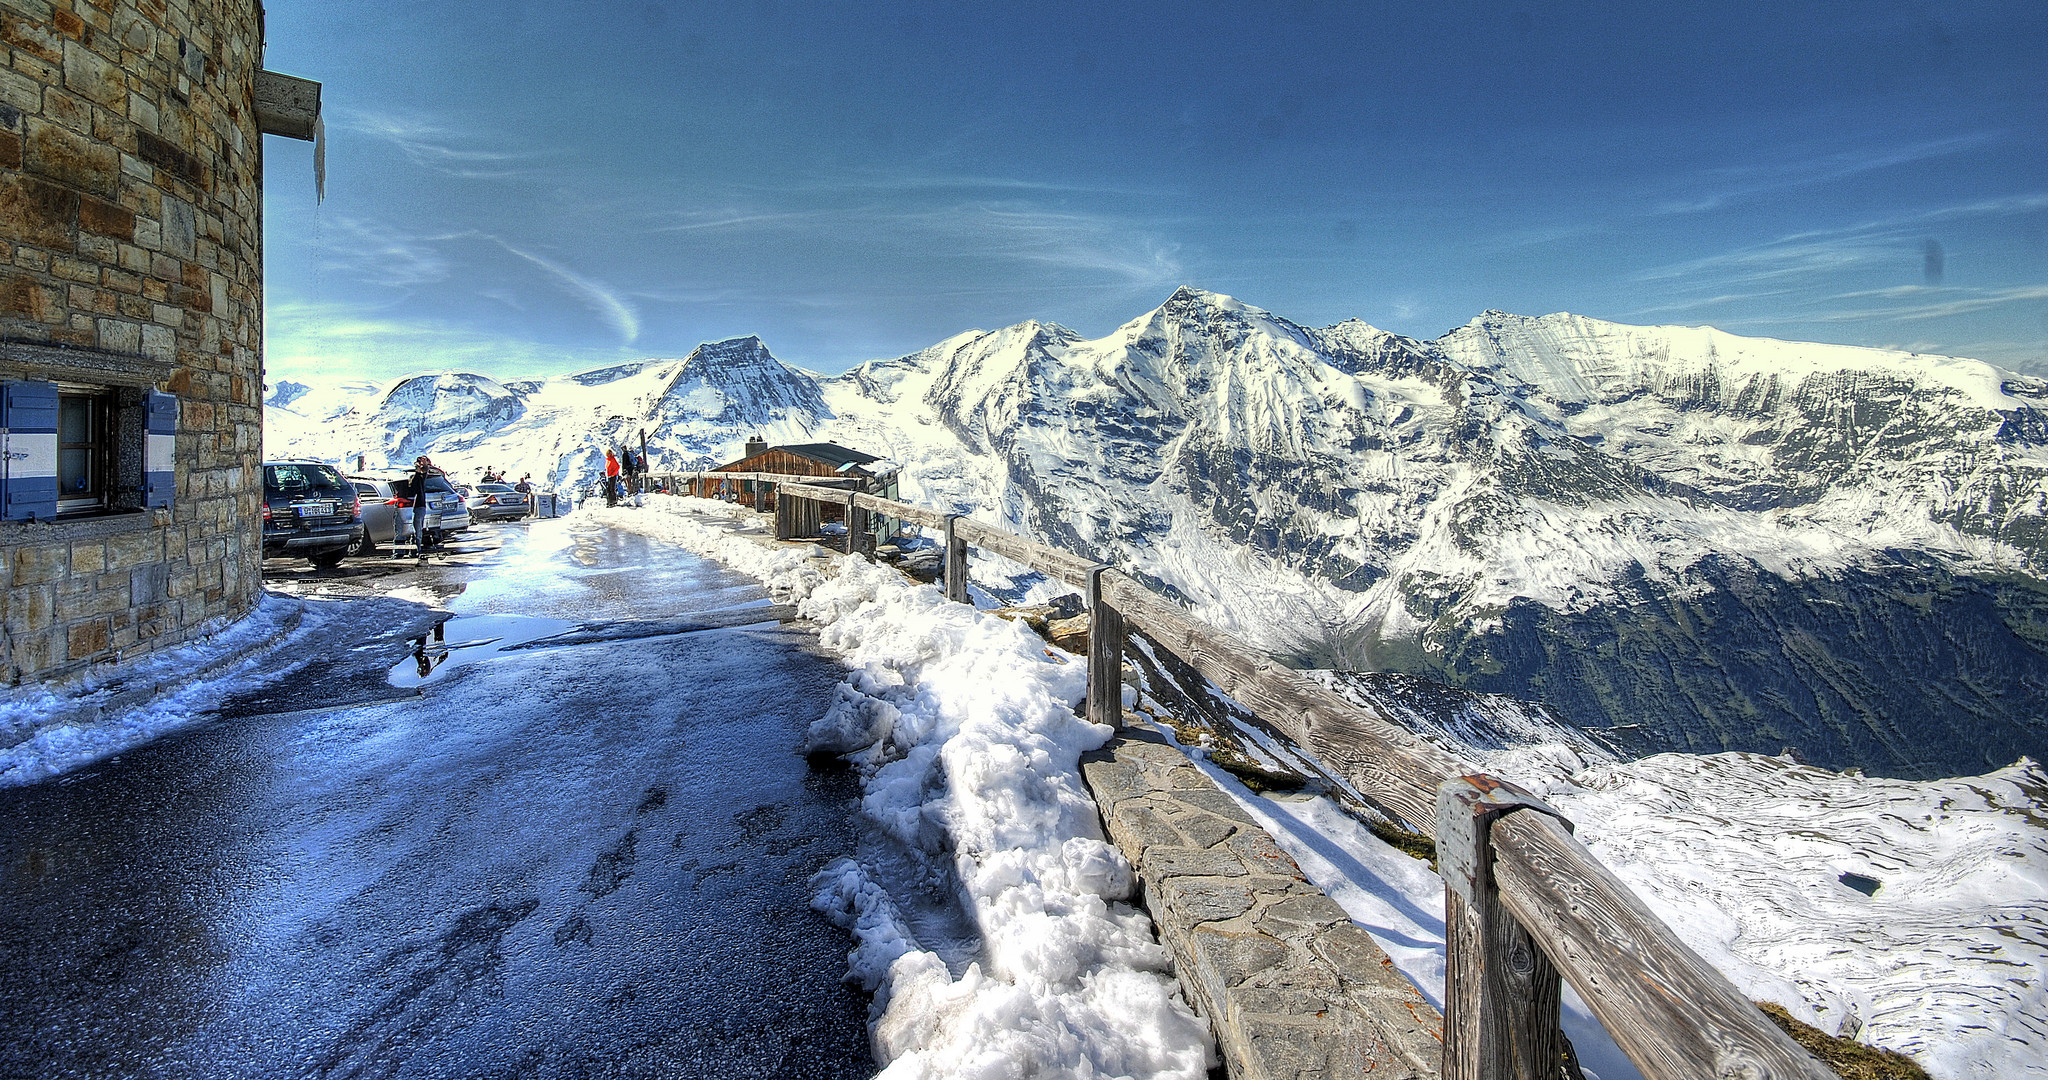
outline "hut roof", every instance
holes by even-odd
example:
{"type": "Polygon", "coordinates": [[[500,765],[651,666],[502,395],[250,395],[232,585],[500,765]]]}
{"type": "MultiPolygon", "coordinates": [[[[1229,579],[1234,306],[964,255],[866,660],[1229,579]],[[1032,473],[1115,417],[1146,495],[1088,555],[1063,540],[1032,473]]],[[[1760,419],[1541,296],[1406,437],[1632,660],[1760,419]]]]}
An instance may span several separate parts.
{"type": "Polygon", "coordinates": [[[879,456],[829,443],[811,443],[786,445],[773,448],[826,463],[840,469],[848,464],[863,465],[879,460],[879,456]]]}
{"type": "Polygon", "coordinates": [[[737,471],[736,466],[770,451],[779,451],[816,461],[838,471],[846,469],[849,465],[861,466],[880,460],[879,456],[830,443],[810,443],[775,446],[760,451],[713,471],[737,471]]]}

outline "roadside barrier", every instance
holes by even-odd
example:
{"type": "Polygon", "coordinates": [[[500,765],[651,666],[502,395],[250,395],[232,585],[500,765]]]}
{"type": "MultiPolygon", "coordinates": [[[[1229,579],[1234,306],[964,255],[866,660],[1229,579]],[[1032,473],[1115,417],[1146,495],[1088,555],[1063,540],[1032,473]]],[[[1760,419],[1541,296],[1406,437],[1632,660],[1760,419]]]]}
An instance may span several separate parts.
{"type": "Polygon", "coordinates": [[[1248,644],[1200,623],[1122,571],[972,520],[862,493],[829,478],[689,472],[671,480],[746,480],[773,488],[778,539],[816,535],[817,510],[828,503],[845,508],[847,553],[865,550],[867,514],[941,531],[945,548],[943,588],[948,599],[967,603],[967,546],[974,546],[1073,585],[1087,596],[1091,613],[1086,714],[1094,722],[1121,727],[1123,649],[1128,632],[1138,632],[1176,656],[1320,761],[1323,769],[1388,818],[1436,838],[1439,870],[1445,881],[1447,959],[1443,1077],[1453,1080],[1552,1080],[1564,1074],[1560,978],[1570,982],[1647,1080],[1834,1080],[1834,1073],[1796,1044],[1718,972],[1691,950],[1576,838],[1569,820],[1531,794],[1482,772],[1371,711],[1349,702],[1248,644]]]}

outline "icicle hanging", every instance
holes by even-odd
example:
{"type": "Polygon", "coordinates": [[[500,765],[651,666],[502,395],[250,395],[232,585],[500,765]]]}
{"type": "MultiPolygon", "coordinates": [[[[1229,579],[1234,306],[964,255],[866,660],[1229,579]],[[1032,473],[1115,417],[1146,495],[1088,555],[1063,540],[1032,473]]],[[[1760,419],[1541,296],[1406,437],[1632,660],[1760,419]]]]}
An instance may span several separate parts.
{"type": "Polygon", "coordinates": [[[316,186],[316,204],[324,203],[325,191],[325,170],[324,117],[316,112],[313,125],[313,164],[316,186]]]}

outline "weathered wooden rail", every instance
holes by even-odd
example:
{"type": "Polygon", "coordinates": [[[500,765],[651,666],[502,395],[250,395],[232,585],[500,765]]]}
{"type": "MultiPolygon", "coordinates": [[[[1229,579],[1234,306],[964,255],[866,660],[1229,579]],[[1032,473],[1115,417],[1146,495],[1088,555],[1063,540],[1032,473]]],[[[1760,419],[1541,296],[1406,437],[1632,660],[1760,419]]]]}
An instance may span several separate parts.
{"type": "Polygon", "coordinates": [[[745,476],[777,485],[777,503],[834,503],[847,508],[847,552],[862,550],[860,514],[873,513],[944,532],[946,548],[944,589],[950,599],[966,602],[966,546],[973,545],[1083,589],[1094,619],[1088,641],[1088,718],[1114,727],[1122,724],[1122,653],[1128,630],[1138,631],[1171,652],[1312,755],[1361,799],[1403,824],[1434,836],[1447,893],[1444,1076],[1453,1080],[1552,1080],[1564,1074],[1563,1040],[1558,1026],[1562,977],[1577,990],[1617,1043],[1648,1080],[1832,1080],[1834,1074],[1792,1041],[1718,972],[1691,950],[1576,838],[1568,821],[1525,791],[1487,775],[1250,646],[1191,618],[1132,578],[1115,569],[976,521],[817,482],[815,477],[745,476]]]}

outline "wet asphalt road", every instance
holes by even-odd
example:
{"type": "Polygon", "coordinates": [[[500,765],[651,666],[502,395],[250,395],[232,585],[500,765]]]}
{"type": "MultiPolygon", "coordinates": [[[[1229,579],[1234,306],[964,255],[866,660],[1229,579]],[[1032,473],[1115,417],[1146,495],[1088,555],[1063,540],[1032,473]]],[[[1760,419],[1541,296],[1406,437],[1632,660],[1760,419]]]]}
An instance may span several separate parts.
{"type": "Polygon", "coordinates": [[[792,749],[842,674],[801,628],[776,623],[670,634],[678,622],[743,623],[767,601],[756,585],[684,552],[635,537],[547,522],[499,527],[506,543],[477,567],[409,576],[462,617],[447,626],[452,655],[417,692],[388,685],[385,672],[408,659],[399,630],[425,610],[386,599],[308,614],[314,664],[231,703],[218,718],[61,778],[0,794],[0,1077],[870,1077],[863,997],[840,984],[848,940],[808,908],[807,877],[830,858],[853,850],[854,779],[812,767],[792,749]],[[544,631],[590,621],[627,628],[613,639],[550,645],[544,631]],[[315,712],[327,703],[375,698],[374,704],[315,712]]]}

